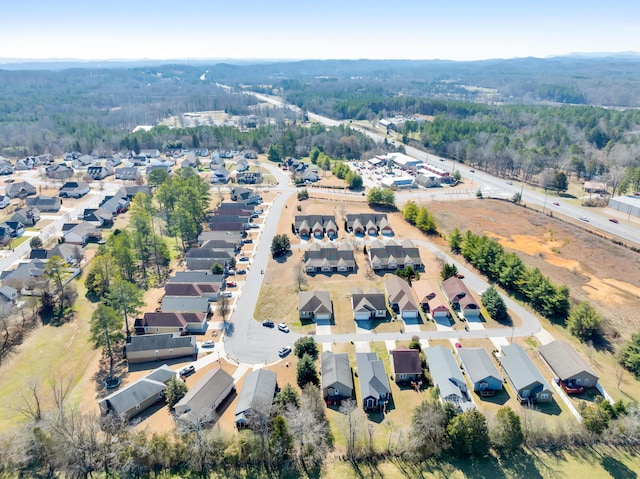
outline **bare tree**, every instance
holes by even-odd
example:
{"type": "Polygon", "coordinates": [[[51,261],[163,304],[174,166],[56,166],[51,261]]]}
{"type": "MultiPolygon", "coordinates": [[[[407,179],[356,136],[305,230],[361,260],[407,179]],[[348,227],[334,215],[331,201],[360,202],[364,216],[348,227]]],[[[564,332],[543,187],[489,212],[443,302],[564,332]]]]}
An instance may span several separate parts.
{"type": "Polygon", "coordinates": [[[364,420],[364,414],[358,407],[357,402],[351,399],[343,401],[339,410],[344,416],[342,421],[342,431],[345,437],[347,445],[347,454],[350,460],[354,460],[356,457],[356,441],[359,429],[362,427],[364,420]]]}
{"type": "Polygon", "coordinates": [[[40,386],[37,380],[32,379],[27,384],[27,391],[20,392],[23,405],[17,409],[18,411],[27,418],[35,422],[42,420],[42,413],[40,393],[40,386]]]}
{"type": "Polygon", "coordinates": [[[226,323],[226,319],[230,312],[230,302],[228,297],[224,294],[222,294],[218,301],[219,305],[218,306],[218,310],[222,318],[224,323],[226,323]]]}
{"type": "Polygon", "coordinates": [[[49,383],[52,393],[55,405],[58,411],[62,411],[63,409],[64,403],[69,392],[72,384],[71,378],[67,378],[66,383],[64,377],[60,377],[58,378],[52,378],[49,383]]]}
{"type": "Polygon", "coordinates": [[[302,263],[296,263],[294,271],[295,282],[298,292],[308,285],[308,280],[302,263]]]}

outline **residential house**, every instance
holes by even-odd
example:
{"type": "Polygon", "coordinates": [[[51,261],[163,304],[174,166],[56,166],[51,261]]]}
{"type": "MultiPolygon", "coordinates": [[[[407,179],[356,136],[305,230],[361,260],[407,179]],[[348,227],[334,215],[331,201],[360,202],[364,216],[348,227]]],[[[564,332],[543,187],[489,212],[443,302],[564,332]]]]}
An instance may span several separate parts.
{"type": "Polygon", "coordinates": [[[302,174],[301,176],[302,180],[306,183],[313,183],[318,181],[321,179],[317,171],[310,168],[307,168],[302,174]]]}
{"type": "Polygon", "coordinates": [[[25,228],[24,224],[18,221],[8,221],[0,224],[0,242],[5,244],[9,243],[13,239],[21,236],[24,234],[25,228]]]}
{"type": "Polygon", "coordinates": [[[235,245],[235,249],[242,249],[243,239],[245,235],[244,231],[229,232],[231,231],[206,231],[201,233],[198,237],[198,241],[201,246],[210,241],[219,240],[229,243],[231,242],[235,245]]]}
{"type": "Polygon", "coordinates": [[[39,195],[34,198],[27,198],[25,202],[27,208],[37,208],[41,212],[58,212],[62,206],[62,202],[60,198],[43,195],[39,195]]]}
{"type": "Polygon", "coordinates": [[[14,302],[19,296],[17,289],[7,285],[3,285],[0,289],[0,297],[4,299],[5,301],[10,302],[14,302]]]}
{"type": "Polygon", "coordinates": [[[210,270],[213,265],[217,263],[224,267],[228,265],[231,259],[235,256],[235,251],[231,249],[196,248],[192,248],[186,253],[185,257],[187,269],[192,270],[210,270]]]}
{"type": "Polygon", "coordinates": [[[419,350],[402,347],[399,347],[391,351],[391,356],[392,368],[394,372],[394,379],[396,383],[404,383],[414,381],[418,382],[422,380],[423,373],[419,350]]]}
{"type": "Polygon", "coordinates": [[[219,284],[205,283],[200,284],[190,283],[168,283],[165,287],[165,297],[170,296],[193,297],[205,297],[212,301],[217,301],[219,298],[219,291],[220,287],[219,284]]]}
{"type": "Polygon", "coordinates": [[[411,288],[407,281],[395,275],[387,274],[384,279],[384,285],[389,304],[394,311],[399,314],[402,319],[416,319],[420,317],[418,304],[413,296],[411,288]]]}
{"type": "Polygon", "coordinates": [[[360,390],[360,395],[362,399],[362,405],[365,410],[378,409],[384,409],[391,396],[391,391],[383,361],[379,360],[376,353],[372,352],[366,353],[356,353],[356,360],[360,390]]]}
{"type": "Polygon", "coordinates": [[[345,243],[338,244],[332,243],[313,243],[304,253],[304,260],[305,268],[308,273],[356,272],[356,264],[352,247],[345,243]]]}
{"type": "Polygon", "coordinates": [[[225,215],[236,215],[250,218],[255,215],[255,208],[249,205],[247,205],[229,202],[222,202],[216,210],[216,214],[225,215]]]}
{"type": "Polygon", "coordinates": [[[138,155],[149,159],[162,157],[161,156],[161,154],[159,150],[155,149],[142,149],[138,155]]]}
{"type": "Polygon", "coordinates": [[[235,389],[234,378],[221,368],[217,368],[207,371],[205,374],[187,393],[174,407],[175,412],[178,420],[196,423],[202,423],[215,422],[217,419],[217,413],[220,409],[220,407],[235,389]]]}
{"type": "Polygon", "coordinates": [[[460,412],[475,407],[468,395],[468,389],[464,378],[451,350],[440,346],[432,346],[424,349],[429,369],[434,385],[438,387],[440,399],[442,403],[451,402],[460,412]]]}
{"type": "Polygon", "coordinates": [[[144,362],[179,358],[182,357],[191,357],[195,360],[197,353],[197,345],[195,336],[184,336],[178,333],[169,333],[167,334],[153,334],[137,336],[131,336],[124,349],[125,355],[129,364],[144,362]]]}
{"type": "Polygon", "coordinates": [[[331,239],[337,238],[338,230],[334,215],[296,215],[294,219],[294,227],[297,234],[302,237],[309,237],[313,236],[317,238],[321,238],[326,234],[331,239]]]}
{"type": "Polygon", "coordinates": [[[160,170],[165,172],[170,175],[172,174],[171,166],[174,166],[171,164],[169,165],[160,165],[148,166],[145,171],[145,175],[147,179],[150,177],[151,173],[152,173],[157,170],[160,170]]]}
{"type": "MultiPolygon", "coordinates": [[[[207,315],[211,312],[210,309],[209,299],[205,297],[175,297],[164,297],[161,304],[161,311],[164,312],[199,313],[203,313],[207,315]]],[[[206,322],[203,322],[202,328],[199,332],[206,330],[206,322]]]]}
{"type": "Polygon", "coordinates": [[[426,172],[428,171],[423,171],[423,172],[415,176],[415,182],[419,185],[423,187],[428,188],[440,186],[442,182],[442,177],[434,173],[426,172]]]}
{"type": "Polygon", "coordinates": [[[338,404],[344,399],[352,399],[354,391],[354,383],[349,358],[347,353],[333,353],[329,351],[322,352],[321,363],[321,385],[323,396],[329,405],[338,404]]]}
{"type": "Polygon", "coordinates": [[[462,280],[454,276],[449,278],[442,282],[442,289],[448,298],[452,308],[462,314],[467,319],[480,316],[480,307],[462,280]]]}
{"type": "Polygon", "coordinates": [[[381,318],[386,318],[387,310],[385,295],[377,289],[373,289],[366,293],[361,288],[353,288],[351,292],[351,303],[355,321],[381,318]]]}
{"type": "Polygon", "coordinates": [[[111,166],[103,166],[99,165],[97,166],[89,166],[87,170],[88,175],[95,180],[102,180],[109,176],[114,175],[115,169],[111,166]]]}
{"type": "Polygon", "coordinates": [[[541,402],[548,402],[552,401],[552,391],[540,372],[522,347],[516,344],[510,344],[501,347],[501,353],[498,357],[498,360],[517,396],[518,400],[522,403],[541,402]]]}
{"type": "Polygon", "coordinates": [[[60,164],[52,165],[45,168],[45,174],[48,178],[56,180],[67,180],[74,175],[74,169],[65,164],[61,163],[60,164]]]}
{"type": "Polygon", "coordinates": [[[21,291],[25,290],[32,292],[48,284],[48,280],[45,279],[44,274],[47,262],[43,260],[36,259],[24,262],[19,262],[15,269],[0,271],[0,280],[2,284],[11,286],[21,291]]]}
{"type": "Polygon", "coordinates": [[[62,225],[62,233],[64,242],[71,244],[75,244],[85,246],[91,238],[101,238],[100,230],[93,224],[86,222],[82,222],[80,223],[67,223],[62,225]]]}
{"type": "Polygon", "coordinates": [[[298,310],[300,319],[313,320],[311,321],[330,320],[333,318],[333,306],[329,291],[299,291],[298,296],[299,301],[298,310]]]}
{"type": "Polygon", "coordinates": [[[195,313],[163,312],[159,312],[148,312],[144,314],[143,318],[137,318],[134,323],[136,334],[158,334],[177,333],[184,334],[192,332],[201,332],[206,330],[206,313],[195,313]]]}
{"type": "Polygon", "coordinates": [[[254,160],[258,158],[257,152],[254,150],[245,150],[241,151],[239,156],[242,158],[247,159],[252,159],[254,160]]]}
{"type": "Polygon", "coordinates": [[[249,165],[247,159],[243,157],[239,157],[236,162],[236,172],[240,173],[245,172],[249,169],[249,165]]]}
{"type": "Polygon", "coordinates": [[[481,396],[493,396],[496,391],[501,391],[503,387],[503,379],[492,359],[484,348],[458,348],[457,352],[463,366],[467,373],[469,379],[473,386],[473,390],[481,396]]]}
{"type": "Polygon", "coordinates": [[[558,378],[561,381],[569,388],[590,387],[595,387],[600,379],[595,372],[589,365],[576,351],[572,346],[563,341],[556,340],[538,348],[539,353],[543,360],[558,378]]]}
{"type": "Polygon", "coordinates": [[[420,256],[418,247],[409,239],[398,242],[391,240],[384,242],[377,240],[373,241],[367,248],[367,254],[372,269],[377,270],[383,270],[387,269],[394,270],[398,268],[402,269],[410,266],[417,271],[423,268],[423,265],[420,256]]]}
{"type": "Polygon", "coordinates": [[[263,174],[259,172],[239,171],[236,175],[236,182],[243,184],[258,184],[262,183],[264,179],[263,174]]]}
{"type": "Polygon", "coordinates": [[[32,249],[30,252],[29,259],[35,259],[48,260],[55,256],[62,258],[67,264],[74,266],[83,259],[84,255],[81,247],[77,245],[73,245],[65,243],[61,243],[49,250],[43,249],[32,249]]]}
{"type": "Polygon", "coordinates": [[[191,283],[200,284],[208,284],[219,287],[224,279],[223,274],[214,274],[209,271],[179,271],[167,281],[171,284],[191,283]]]}
{"type": "Polygon", "coordinates": [[[227,184],[230,178],[230,172],[224,166],[220,166],[214,170],[211,179],[211,183],[222,183],[227,184]]]}
{"type": "Polygon", "coordinates": [[[238,232],[243,237],[245,237],[247,228],[246,223],[239,221],[233,222],[211,222],[209,225],[211,232],[221,232],[233,234],[238,232]]]}
{"type": "Polygon", "coordinates": [[[118,190],[117,194],[126,196],[128,199],[132,199],[139,193],[143,193],[151,196],[151,188],[147,185],[124,185],[118,190]]]}
{"type": "Polygon", "coordinates": [[[262,197],[258,193],[253,190],[249,188],[241,187],[232,187],[230,192],[230,196],[231,200],[240,203],[247,205],[254,205],[262,203],[262,197]]]}
{"type": "Polygon", "coordinates": [[[261,368],[248,373],[244,380],[242,389],[239,395],[235,410],[235,423],[237,428],[241,428],[249,426],[251,421],[254,416],[258,415],[264,418],[270,418],[273,401],[277,388],[277,373],[261,368]]]}
{"type": "Polygon", "coordinates": [[[16,210],[12,216],[11,215],[10,221],[16,221],[22,223],[26,227],[30,227],[35,226],[40,219],[40,211],[36,208],[20,208],[16,210]]]}
{"type": "Polygon", "coordinates": [[[0,209],[3,209],[10,205],[10,198],[6,195],[0,195],[0,209]]]}
{"type": "Polygon", "coordinates": [[[210,169],[214,171],[218,169],[220,167],[225,167],[225,162],[223,158],[219,156],[220,155],[216,152],[215,151],[212,155],[210,165],[210,169]]]}
{"type": "Polygon", "coordinates": [[[123,167],[115,170],[115,179],[120,179],[126,181],[132,181],[137,182],[141,177],[142,179],[142,174],[138,167],[123,167]]]}
{"type": "Polygon", "coordinates": [[[113,213],[102,208],[88,208],[83,211],[82,217],[83,221],[85,221],[98,227],[109,227],[113,225],[113,213]]]}
{"type": "Polygon", "coordinates": [[[72,167],[77,169],[86,168],[87,168],[92,165],[96,162],[96,158],[90,155],[85,154],[72,161],[72,167]]]}
{"type": "Polygon", "coordinates": [[[36,168],[39,164],[39,160],[34,157],[27,157],[16,161],[15,168],[16,171],[24,171],[36,168]]]}
{"type": "Polygon", "coordinates": [[[3,157],[0,157],[0,175],[9,175],[13,173],[15,168],[14,167],[9,161],[9,160],[3,157]]]}
{"type": "Polygon", "coordinates": [[[18,198],[23,199],[28,196],[36,194],[36,188],[28,182],[23,181],[19,181],[10,184],[6,186],[5,190],[5,194],[10,198],[18,198]]]}
{"type": "Polygon", "coordinates": [[[417,281],[412,281],[412,287],[421,309],[431,317],[431,319],[437,320],[441,318],[449,318],[450,314],[448,302],[441,290],[434,280],[419,280],[417,281]]]}
{"type": "Polygon", "coordinates": [[[89,193],[90,189],[88,183],[84,182],[67,182],[60,188],[59,193],[59,197],[64,198],[79,198],[84,196],[89,193]]]}
{"type": "Polygon", "coordinates": [[[127,385],[123,388],[105,397],[99,401],[99,406],[102,414],[107,414],[110,410],[125,420],[129,420],[142,412],[151,406],[164,399],[164,392],[169,381],[177,375],[166,363],[143,377],[127,385]]]}
{"type": "Polygon", "coordinates": [[[103,210],[114,216],[121,214],[127,211],[130,204],[130,200],[125,196],[124,197],[118,196],[106,196],[99,206],[103,210]]]}
{"type": "Polygon", "coordinates": [[[376,236],[380,234],[391,236],[393,235],[393,231],[388,221],[386,214],[370,213],[361,213],[357,214],[346,214],[346,230],[358,236],[370,235],[368,236],[376,236]]]}

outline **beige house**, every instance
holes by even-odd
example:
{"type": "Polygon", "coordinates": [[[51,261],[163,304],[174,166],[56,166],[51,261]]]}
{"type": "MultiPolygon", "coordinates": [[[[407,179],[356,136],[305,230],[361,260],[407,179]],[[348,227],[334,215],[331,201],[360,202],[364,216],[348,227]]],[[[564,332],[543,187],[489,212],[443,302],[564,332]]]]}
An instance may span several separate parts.
{"type": "Polygon", "coordinates": [[[196,336],[182,336],[176,333],[172,334],[154,334],[138,336],[132,336],[124,348],[126,357],[129,363],[138,363],[142,362],[163,360],[190,356],[195,358],[197,353],[196,336]]]}

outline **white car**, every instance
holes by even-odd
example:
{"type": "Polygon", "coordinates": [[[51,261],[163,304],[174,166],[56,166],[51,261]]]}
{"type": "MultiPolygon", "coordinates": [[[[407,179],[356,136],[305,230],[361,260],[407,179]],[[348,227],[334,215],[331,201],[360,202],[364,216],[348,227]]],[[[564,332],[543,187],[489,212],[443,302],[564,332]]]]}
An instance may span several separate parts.
{"type": "Polygon", "coordinates": [[[202,347],[207,348],[212,348],[216,345],[215,344],[213,340],[207,340],[202,343],[202,347]]]}
{"type": "Polygon", "coordinates": [[[278,324],[278,329],[283,332],[288,333],[290,332],[290,330],[286,324],[287,323],[281,322],[279,323],[278,324]]]}
{"type": "Polygon", "coordinates": [[[282,347],[278,352],[278,353],[280,357],[284,357],[288,355],[291,351],[292,350],[290,346],[284,346],[286,347],[282,347]]]}
{"type": "Polygon", "coordinates": [[[589,222],[589,218],[588,218],[585,216],[581,216],[579,219],[584,222],[589,222]]]}

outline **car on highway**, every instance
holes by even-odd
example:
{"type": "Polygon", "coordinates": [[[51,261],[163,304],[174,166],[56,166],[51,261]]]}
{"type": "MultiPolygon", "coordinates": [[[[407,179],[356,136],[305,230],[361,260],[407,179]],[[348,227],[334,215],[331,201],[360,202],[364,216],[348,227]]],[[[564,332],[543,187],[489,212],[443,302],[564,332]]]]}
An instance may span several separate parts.
{"type": "Polygon", "coordinates": [[[193,364],[182,369],[179,374],[182,379],[186,378],[192,375],[196,372],[195,366],[193,364]]]}
{"type": "Polygon", "coordinates": [[[237,285],[238,284],[234,281],[227,281],[226,284],[227,287],[236,287],[237,285]]]}
{"type": "Polygon", "coordinates": [[[508,185],[512,185],[514,184],[510,181],[507,181],[506,184],[508,185]]]}
{"type": "Polygon", "coordinates": [[[216,345],[215,344],[213,340],[207,340],[202,343],[202,347],[207,348],[212,348],[216,345]]]}
{"type": "Polygon", "coordinates": [[[280,322],[279,324],[278,322],[278,329],[283,332],[288,333],[290,332],[290,330],[288,326],[284,322],[280,322]]]}
{"type": "Polygon", "coordinates": [[[469,173],[475,173],[475,170],[473,169],[468,170],[471,172],[469,173]]]}
{"type": "Polygon", "coordinates": [[[456,273],[456,278],[460,279],[464,279],[465,275],[464,277],[464,274],[458,273],[457,275],[456,273]]]}
{"type": "Polygon", "coordinates": [[[555,206],[559,206],[561,205],[557,202],[556,202],[551,203],[555,206]]]}
{"type": "Polygon", "coordinates": [[[579,217],[580,220],[584,222],[589,222],[589,218],[586,217],[586,216],[583,216],[579,217]]]}
{"type": "Polygon", "coordinates": [[[613,223],[617,223],[615,224],[619,223],[619,220],[615,218],[609,218],[609,221],[613,223]]]}
{"type": "Polygon", "coordinates": [[[288,355],[291,351],[292,350],[290,346],[286,346],[279,349],[278,353],[280,357],[284,357],[288,355]]]}
{"type": "Polygon", "coordinates": [[[274,322],[270,320],[264,320],[262,323],[263,326],[266,327],[273,328],[274,326],[274,322]]]}

